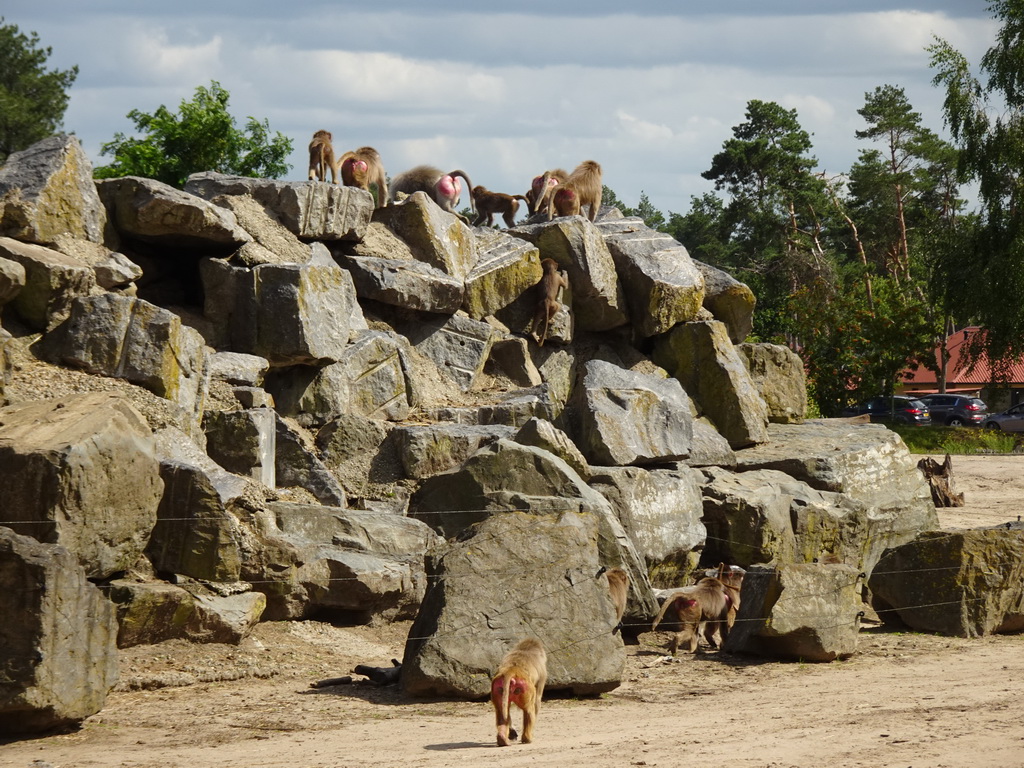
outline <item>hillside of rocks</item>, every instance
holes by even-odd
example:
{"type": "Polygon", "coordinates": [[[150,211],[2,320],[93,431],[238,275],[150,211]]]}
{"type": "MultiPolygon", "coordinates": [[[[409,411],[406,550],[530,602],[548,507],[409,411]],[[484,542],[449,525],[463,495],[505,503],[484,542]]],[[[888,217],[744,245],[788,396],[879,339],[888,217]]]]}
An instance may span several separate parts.
{"type": "Polygon", "coordinates": [[[882,426],[842,420],[808,420],[801,360],[785,346],[747,342],[756,301],[748,287],[688,254],[675,240],[607,207],[597,219],[534,217],[506,230],[470,226],[420,192],[380,209],[363,189],[196,173],[182,190],[136,176],[98,181],[76,138],[60,134],[13,155],[0,170],[0,582],[2,615],[20,617],[1,626],[0,732],[31,732],[76,722],[98,711],[116,676],[116,649],[173,639],[236,643],[260,621],[315,619],[350,625],[414,618],[401,667],[401,686],[409,696],[483,697],[503,651],[529,633],[549,647],[549,688],[587,696],[621,683],[625,638],[650,626],[662,590],[686,584],[721,562],[746,569],[740,619],[727,647],[736,652],[826,661],[856,653],[857,624],[865,609],[928,629],[969,636],[1022,628],[1020,529],[932,539],[938,522],[928,486],[899,437],[882,426]],[[988,572],[873,581],[880,562],[907,564],[967,561],[985,552],[988,572]],[[543,260],[552,259],[570,284],[543,340],[533,332],[543,260]],[[610,567],[627,571],[631,589],[621,632],[603,573],[610,567]],[[925,609],[948,594],[971,610],[925,609]]]}

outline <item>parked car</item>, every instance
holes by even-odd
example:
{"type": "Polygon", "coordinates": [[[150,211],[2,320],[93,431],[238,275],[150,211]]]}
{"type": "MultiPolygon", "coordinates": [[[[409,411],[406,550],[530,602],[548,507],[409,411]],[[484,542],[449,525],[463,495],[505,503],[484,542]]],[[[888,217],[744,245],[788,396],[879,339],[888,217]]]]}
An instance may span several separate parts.
{"type": "Polygon", "coordinates": [[[927,405],[933,422],[950,426],[980,426],[989,414],[986,404],[979,398],[953,394],[931,394],[918,398],[927,405]]]}
{"type": "Polygon", "coordinates": [[[1010,408],[1002,412],[988,415],[982,425],[987,429],[1002,430],[1010,432],[1024,432],[1024,402],[1010,408]]]}
{"type": "Polygon", "coordinates": [[[870,422],[892,422],[916,425],[930,425],[932,421],[927,405],[919,399],[906,396],[883,396],[873,398],[845,409],[842,413],[843,416],[853,416],[865,414],[870,414],[870,422]]]}

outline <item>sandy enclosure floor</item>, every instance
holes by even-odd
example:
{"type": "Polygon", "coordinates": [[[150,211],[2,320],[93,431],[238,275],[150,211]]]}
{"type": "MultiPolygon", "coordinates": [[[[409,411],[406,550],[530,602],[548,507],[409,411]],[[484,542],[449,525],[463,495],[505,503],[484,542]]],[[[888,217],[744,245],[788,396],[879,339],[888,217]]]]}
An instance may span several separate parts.
{"type": "MultiPolygon", "coordinates": [[[[1024,634],[967,639],[898,632],[867,623],[862,630],[858,652],[848,660],[826,664],[783,663],[705,652],[671,661],[661,653],[665,634],[641,634],[638,645],[627,645],[627,671],[622,687],[598,699],[552,698],[544,702],[534,744],[495,748],[493,714],[487,703],[407,700],[393,687],[380,688],[368,683],[312,689],[313,681],[349,674],[357,663],[385,666],[401,655],[409,624],[345,628],[315,622],[263,623],[241,646],[195,646],[175,641],[122,652],[120,687],[108,697],[106,708],[74,732],[0,743],[0,766],[68,768],[309,768],[381,766],[640,766],[905,767],[1024,767],[1024,634]]],[[[995,525],[1024,514],[1024,456],[974,456],[953,458],[954,478],[967,497],[964,508],[939,511],[943,528],[995,525]]]]}

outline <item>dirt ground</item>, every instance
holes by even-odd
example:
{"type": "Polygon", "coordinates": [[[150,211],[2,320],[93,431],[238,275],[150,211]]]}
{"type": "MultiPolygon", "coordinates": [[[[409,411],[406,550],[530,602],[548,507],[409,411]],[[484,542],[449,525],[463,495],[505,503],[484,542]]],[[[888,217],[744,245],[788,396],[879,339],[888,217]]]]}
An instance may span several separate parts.
{"type": "MultiPolygon", "coordinates": [[[[534,744],[495,748],[493,715],[487,703],[407,700],[394,688],[362,683],[313,688],[312,682],[349,674],[357,663],[386,666],[401,655],[409,624],[345,628],[315,622],[263,623],[241,646],[193,646],[178,641],[123,651],[120,683],[102,710],[73,732],[0,743],[0,766],[132,768],[322,768],[376,766],[586,766],[590,768],[641,766],[819,767],[823,766],[1024,767],[1024,634],[967,639],[898,632],[869,623],[862,628],[858,652],[848,660],[826,664],[785,663],[707,652],[672,660],[661,654],[665,635],[643,634],[638,645],[627,645],[627,670],[622,687],[597,699],[545,699],[534,744]]],[[[966,496],[966,507],[939,511],[943,528],[968,528],[1015,520],[1024,507],[1024,456],[954,457],[954,477],[966,496]]]]}

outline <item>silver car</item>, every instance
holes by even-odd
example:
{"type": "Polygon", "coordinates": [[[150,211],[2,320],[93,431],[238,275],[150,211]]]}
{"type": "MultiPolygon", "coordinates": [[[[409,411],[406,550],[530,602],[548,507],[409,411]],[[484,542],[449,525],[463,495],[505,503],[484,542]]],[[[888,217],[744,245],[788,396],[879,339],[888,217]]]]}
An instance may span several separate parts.
{"type": "Polygon", "coordinates": [[[1024,432],[1024,403],[1020,403],[1000,413],[988,415],[983,425],[985,429],[1001,430],[1011,432],[1024,432]]]}

